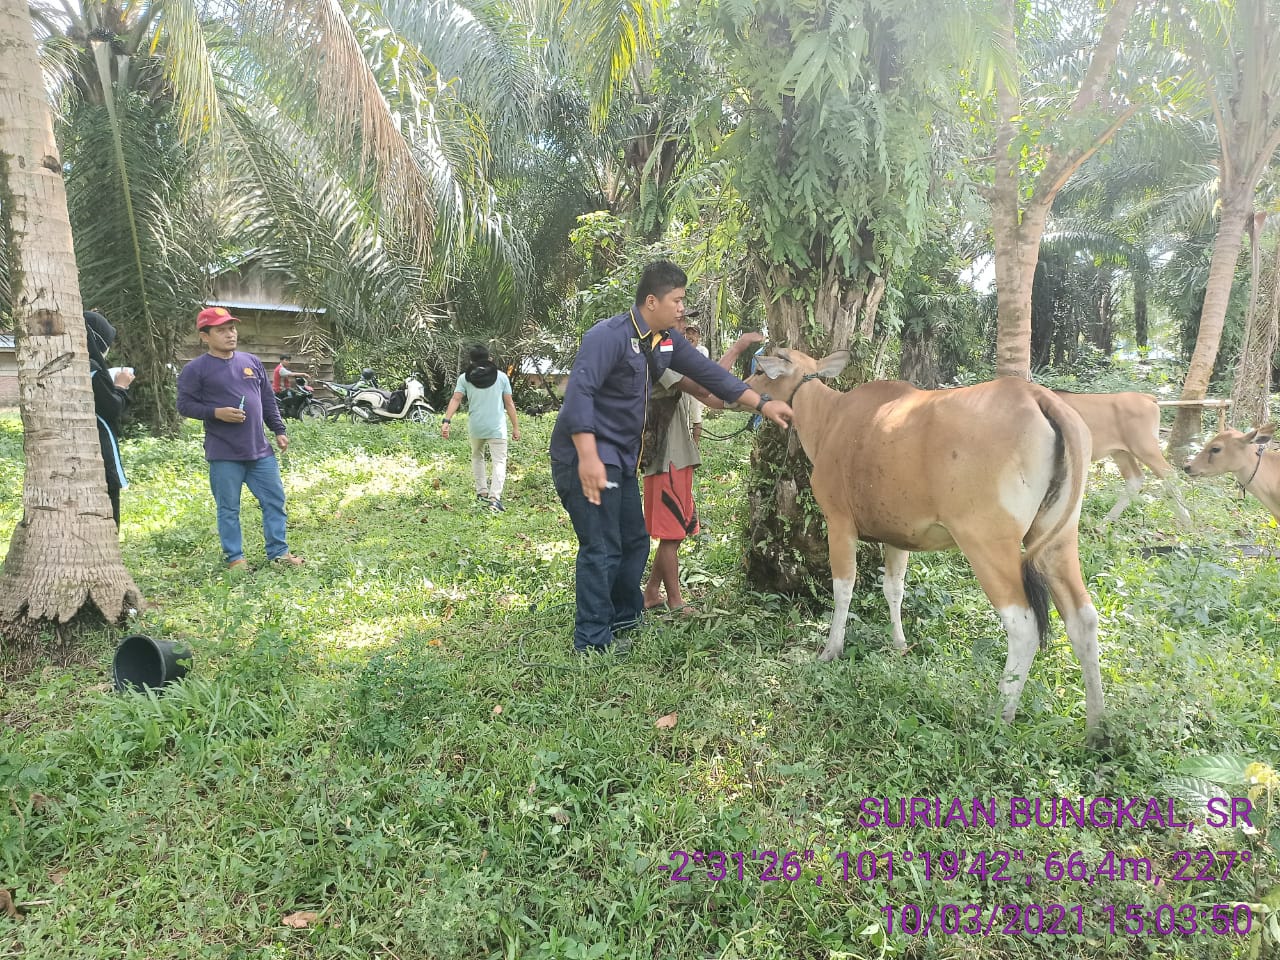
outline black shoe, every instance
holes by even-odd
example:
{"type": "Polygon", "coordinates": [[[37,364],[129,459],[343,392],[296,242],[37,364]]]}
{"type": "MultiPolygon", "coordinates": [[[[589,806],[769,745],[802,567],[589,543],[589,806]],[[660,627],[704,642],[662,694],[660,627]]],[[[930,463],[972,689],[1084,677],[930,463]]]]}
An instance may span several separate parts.
{"type": "Polygon", "coordinates": [[[478,505],[483,506],[489,506],[491,501],[488,495],[477,493],[475,496],[478,505]]]}
{"type": "Polygon", "coordinates": [[[499,513],[505,512],[505,507],[500,499],[496,498],[492,498],[489,502],[489,507],[492,512],[499,513]]]}

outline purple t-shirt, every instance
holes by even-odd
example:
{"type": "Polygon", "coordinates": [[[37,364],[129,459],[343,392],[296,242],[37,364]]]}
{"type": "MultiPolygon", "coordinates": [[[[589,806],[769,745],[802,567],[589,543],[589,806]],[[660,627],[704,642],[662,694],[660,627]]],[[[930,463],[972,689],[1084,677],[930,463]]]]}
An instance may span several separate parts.
{"type": "Polygon", "coordinates": [[[254,355],[237,351],[227,360],[206,353],[190,361],[179,374],[177,386],[177,409],[183,416],[203,422],[205,427],[204,448],[207,460],[251,461],[275,455],[264,431],[264,420],[274,436],[286,433],[269,377],[261,361],[254,355]],[[216,419],[214,410],[221,407],[238,407],[244,410],[247,419],[241,423],[229,423],[216,419]]]}

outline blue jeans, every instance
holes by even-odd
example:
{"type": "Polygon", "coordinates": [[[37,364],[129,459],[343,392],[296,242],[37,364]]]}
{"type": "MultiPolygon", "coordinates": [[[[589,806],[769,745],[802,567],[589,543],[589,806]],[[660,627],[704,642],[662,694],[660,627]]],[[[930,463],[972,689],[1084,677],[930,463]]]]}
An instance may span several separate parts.
{"type": "Polygon", "coordinates": [[[588,501],[582,492],[577,463],[567,464],[552,461],[552,470],[555,489],[569,515],[579,543],[576,565],[576,607],[574,645],[576,651],[605,650],[613,641],[614,635],[639,623],[643,613],[641,582],[650,547],[650,539],[645,527],[639,487],[635,475],[623,475],[619,467],[606,466],[607,480],[618,485],[601,491],[601,503],[598,507],[588,501]]]}
{"type": "Polygon", "coordinates": [[[273,560],[289,552],[286,540],[285,496],[277,461],[273,454],[260,459],[248,461],[209,460],[210,487],[216,504],[217,527],[225,559],[228,563],[244,558],[240,521],[241,486],[247,486],[261,506],[267,558],[273,560]]]}

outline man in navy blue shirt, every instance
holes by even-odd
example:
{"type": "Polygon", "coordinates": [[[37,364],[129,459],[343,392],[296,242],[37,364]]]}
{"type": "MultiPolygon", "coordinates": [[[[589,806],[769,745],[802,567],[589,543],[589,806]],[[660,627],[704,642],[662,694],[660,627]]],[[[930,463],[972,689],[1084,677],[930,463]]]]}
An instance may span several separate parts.
{"type": "Polygon", "coordinates": [[[631,310],[596,323],[583,337],[568,380],[564,401],[552,434],[550,452],[554,486],[571,519],[579,544],[576,566],[575,652],[584,653],[608,649],[618,633],[639,623],[643,610],[641,582],[650,547],[636,475],[649,388],[670,367],[728,403],[752,409],[786,429],[793,414],[788,404],[760,394],[696,350],[672,325],[684,314],[687,275],[670,261],[655,261],[644,269],[631,310]]]}

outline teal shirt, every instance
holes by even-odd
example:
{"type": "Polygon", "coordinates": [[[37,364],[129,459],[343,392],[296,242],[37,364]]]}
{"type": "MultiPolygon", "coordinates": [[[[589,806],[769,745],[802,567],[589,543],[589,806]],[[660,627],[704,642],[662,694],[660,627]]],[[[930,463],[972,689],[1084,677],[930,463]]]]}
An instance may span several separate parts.
{"type": "Polygon", "coordinates": [[[477,388],[466,380],[465,374],[459,376],[454,392],[464,394],[467,403],[469,436],[474,439],[507,439],[507,425],[503,398],[512,394],[510,382],[506,374],[499,371],[495,383],[486,388],[477,388]]]}

